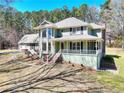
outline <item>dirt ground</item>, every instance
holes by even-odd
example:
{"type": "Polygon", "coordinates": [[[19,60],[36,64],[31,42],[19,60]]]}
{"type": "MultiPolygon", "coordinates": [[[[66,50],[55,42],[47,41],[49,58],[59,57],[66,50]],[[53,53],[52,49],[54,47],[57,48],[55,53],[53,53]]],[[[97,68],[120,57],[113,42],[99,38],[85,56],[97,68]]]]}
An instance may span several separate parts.
{"type": "Polygon", "coordinates": [[[0,56],[0,93],[113,93],[111,88],[107,86],[105,86],[98,81],[95,75],[96,75],[96,71],[93,70],[85,67],[82,67],[78,65],[71,65],[73,64],[63,62],[63,63],[45,65],[43,64],[36,65],[40,61],[38,60],[33,60],[33,61],[29,58],[23,58],[22,56],[18,56],[19,59],[12,61],[13,57],[13,54],[10,55],[6,55],[0,56]]]}

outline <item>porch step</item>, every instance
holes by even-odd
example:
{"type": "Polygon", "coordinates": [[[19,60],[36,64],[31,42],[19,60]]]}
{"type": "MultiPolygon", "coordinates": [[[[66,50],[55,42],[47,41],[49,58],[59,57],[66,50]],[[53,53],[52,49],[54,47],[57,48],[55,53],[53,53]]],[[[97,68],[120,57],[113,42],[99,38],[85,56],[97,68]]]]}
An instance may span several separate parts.
{"type": "Polygon", "coordinates": [[[51,63],[55,63],[57,60],[61,55],[61,53],[56,53],[53,58],[48,62],[51,63]]]}

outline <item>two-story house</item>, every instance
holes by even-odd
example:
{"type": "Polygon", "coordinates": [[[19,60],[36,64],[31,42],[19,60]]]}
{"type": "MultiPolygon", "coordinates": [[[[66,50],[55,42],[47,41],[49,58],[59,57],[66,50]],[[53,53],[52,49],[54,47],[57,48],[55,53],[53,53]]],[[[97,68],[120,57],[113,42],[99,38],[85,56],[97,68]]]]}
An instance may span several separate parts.
{"type": "MultiPolygon", "coordinates": [[[[34,28],[35,29],[39,31],[40,40],[39,41],[39,56],[42,57],[46,55],[52,55],[56,57],[52,57],[56,59],[60,56],[57,56],[55,54],[59,53],[64,61],[71,62],[77,64],[82,64],[82,65],[91,67],[95,69],[98,69],[100,66],[100,61],[103,55],[104,57],[105,53],[105,28],[102,26],[98,25],[94,23],[90,23],[84,22],[80,20],[73,17],[70,18],[68,18],[56,23],[52,23],[47,21],[43,21],[40,25],[34,28]]],[[[50,59],[46,60],[49,61],[49,60],[50,59]]]]}

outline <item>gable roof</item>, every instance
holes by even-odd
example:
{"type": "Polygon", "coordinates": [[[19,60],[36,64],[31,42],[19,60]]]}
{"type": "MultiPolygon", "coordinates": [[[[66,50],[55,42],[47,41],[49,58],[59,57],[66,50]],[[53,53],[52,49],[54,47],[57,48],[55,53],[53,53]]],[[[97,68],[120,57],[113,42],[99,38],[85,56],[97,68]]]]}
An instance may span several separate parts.
{"type": "Polygon", "coordinates": [[[87,23],[82,21],[76,18],[72,17],[68,18],[67,18],[59,22],[58,22],[54,24],[58,27],[56,28],[66,28],[73,27],[86,26],[89,24],[87,23]]]}
{"type": "Polygon", "coordinates": [[[90,23],[84,22],[83,21],[78,19],[74,17],[71,17],[67,18],[63,20],[56,23],[53,23],[45,20],[38,26],[33,28],[37,30],[50,27],[53,28],[67,28],[74,27],[87,26],[89,25],[90,26],[94,29],[105,29],[105,26],[99,25],[94,23],[90,23]],[[46,23],[46,24],[45,25],[45,23],[46,23]]]}
{"type": "Polygon", "coordinates": [[[18,44],[22,44],[23,42],[23,44],[30,43],[38,43],[39,39],[39,35],[37,34],[26,34],[28,35],[24,35],[18,43],[18,44]]]}
{"type": "Polygon", "coordinates": [[[45,28],[56,28],[56,26],[52,23],[50,24],[40,25],[36,27],[32,28],[35,30],[39,30],[45,28]]]}
{"type": "Polygon", "coordinates": [[[53,22],[50,22],[46,20],[45,20],[39,25],[50,24],[53,22]]]}
{"type": "Polygon", "coordinates": [[[44,20],[39,26],[33,28],[35,29],[38,30],[36,29],[41,29],[49,27],[56,27],[54,24],[54,23],[44,20]]]}
{"type": "Polygon", "coordinates": [[[90,23],[89,25],[94,29],[105,29],[105,27],[94,23],[90,23]]]}

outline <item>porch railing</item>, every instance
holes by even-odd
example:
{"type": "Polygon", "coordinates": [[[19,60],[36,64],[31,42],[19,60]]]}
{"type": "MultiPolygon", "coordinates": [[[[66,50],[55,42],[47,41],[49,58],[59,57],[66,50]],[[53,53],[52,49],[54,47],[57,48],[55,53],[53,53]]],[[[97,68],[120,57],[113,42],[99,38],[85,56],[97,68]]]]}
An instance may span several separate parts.
{"type": "Polygon", "coordinates": [[[61,53],[69,53],[82,54],[97,54],[102,52],[99,50],[73,50],[63,49],[62,48],[61,53]]]}

